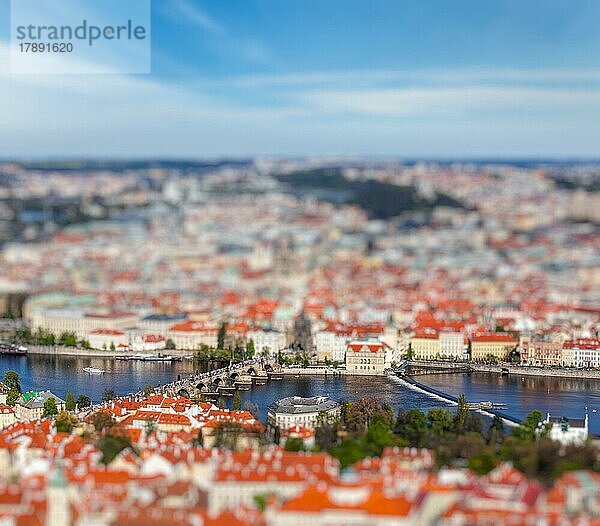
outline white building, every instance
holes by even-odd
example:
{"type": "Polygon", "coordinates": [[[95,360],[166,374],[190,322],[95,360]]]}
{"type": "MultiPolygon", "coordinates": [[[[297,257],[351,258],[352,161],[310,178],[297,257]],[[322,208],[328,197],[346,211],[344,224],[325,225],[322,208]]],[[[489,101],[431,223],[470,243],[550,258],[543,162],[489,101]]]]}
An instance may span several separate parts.
{"type": "Polygon", "coordinates": [[[138,317],[135,313],[121,312],[95,313],[87,313],[81,310],[75,309],[64,310],[58,309],[38,309],[31,313],[31,330],[35,331],[40,328],[50,332],[56,336],[60,336],[64,332],[74,333],[78,339],[83,339],[88,337],[88,333],[96,329],[101,329],[122,330],[131,327],[135,327],[138,322],[138,317]]]}
{"type": "Polygon", "coordinates": [[[383,375],[386,367],[386,358],[391,359],[391,355],[388,352],[388,347],[382,342],[374,339],[372,340],[356,340],[348,343],[346,354],[346,368],[347,374],[358,375],[383,375]]]}
{"type": "Polygon", "coordinates": [[[284,333],[273,329],[259,329],[249,331],[247,335],[248,340],[252,339],[254,343],[255,353],[260,354],[263,350],[267,350],[272,356],[286,347],[286,337],[284,333]]]}
{"type": "Polygon", "coordinates": [[[0,407],[0,429],[3,429],[8,426],[14,423],[16,419],[15,413],[13,408],[1,402],[0,407]]]}
{"type": "Polygon", "coordinates": [[[461,332],[455,332],[445,331],[441,330],[439,334],[439,354],[442,359],[456,359],[461,360],[466,358],[465,335],[461,332]]]}
{"type": "Polygon", "coordinates": [[[341,404],[325,396],[320,396],[307,398],[298,396],[293,396],[284,398],[270,405],[268,409],[267,420],[267,426],[270,432],[274,433],[276,429],[280,430],[287,430],[295,426],[300,426],[307,429],[314,430],[318,423],[319,414],[326,414],[329,419],[333,421],[339,418],[341,414],[341,404]]]}
{"type": "Polygon", "coordinates": [[[326,358],[333,361],[337,361],[343,363],[345,362],[346,347],[350,337],[344,332],[323,330],[316,333],[314,340],[316,350],[319,361],[324,361],[326,358]]]}
{"type": "Polygon", "coordinates": [[[127,346],[128,342],[128,337],[124,331],[112,329],[95,329],[90,331],[87,337],[88,340],[92,349],[105,350],[116,349],[122,346],[127,346]]]}
{"type": "Polygon", "coordinates": [[[584,444],[588,437],[588,417],[587,412],[584,419],[577,419],[562,417],[553,417],[548,413],[543,423],[550,426],[549,438],[559,442],[564,445],[574,444],[579,445],[584,444]]]}

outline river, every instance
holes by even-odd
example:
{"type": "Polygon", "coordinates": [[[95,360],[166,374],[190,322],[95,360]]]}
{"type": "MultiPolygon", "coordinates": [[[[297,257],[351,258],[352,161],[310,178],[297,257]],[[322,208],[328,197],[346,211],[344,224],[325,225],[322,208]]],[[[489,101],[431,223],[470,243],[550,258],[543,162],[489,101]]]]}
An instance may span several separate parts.
{"type": "MultiPolygon", "coordinates": [[[[170,382],[179,375],[183,378],[192,374],[196,368],[191,361],[168,363],[129,361],[116,361],[111,358],[87,358],[30,354],[28,357],[0,356],[0,375],[11,369],[19,372],[24,390],[47,389],[64,398],[69,389],[77,395],[85,394],[98,401],[106,389],[113,389],[118,395],[133,392],[150,383],[154,385],[170,382]],[[81,369],[89,365],[107,370],[104,375],[86,375],[81,369]]],[[[600,380],[590,380],[536,377],[502,376],[491,373],[462,374],[423,375],[416,378],[421,382],[456,396],[464,392],[470,401],[492,401],[507,404],[507,414],[522,418],[530,411],[536,409],[570,417],[583,417],[586,405],[590,411],[590,431],[600,435],[600,380]],[[592,409],[598,409],[599,413],[593,413],[592,409]]],[[[424,410],[442,405],[440,401],[405,387],[387,377],[364,377],[346,376],[338,377],[304,376],[299,378],[287,377],[281,381],[272,381],[263,386],[255,386],[249,391],[241,392],[243,400],[251,400],[260,406],[262,419],[266,419],[266,409],[270,403],[286,396],[297,395],[307,396],[327,395],[334,399],[346,401],[369,395],[374,395],[389,403],[396,409],[417,407],[424,410]]]]}

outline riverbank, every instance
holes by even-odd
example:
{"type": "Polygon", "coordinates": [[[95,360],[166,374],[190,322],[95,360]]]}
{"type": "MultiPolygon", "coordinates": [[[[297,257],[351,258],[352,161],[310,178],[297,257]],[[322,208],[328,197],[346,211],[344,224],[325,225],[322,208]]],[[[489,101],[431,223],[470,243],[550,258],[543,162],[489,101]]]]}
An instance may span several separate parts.
{"type": "Polygon", "coordinates": [[[587,379],[600,379],[600,371],[594,370],[567,368],[546,368],[523,366],[497,366],[473,364],[472,367],[475,372],[488,372],[502,374],[508,372],[509,375],[553,377],[587,379]]]}
{"type": "MultiPolygon", "coordinates": [[[[432,361],[410,360],[407,365],[420,369],[428,370],[427,372],[423,371],[418,372],[417,375],[428,374],[441,374],[459,372],[472,372],[493,373],[503,375],[526,376],[533,376],[550,378],[555,377],[581,379],[600,380],[600,370],[565,368],[555,367],[557,368],[511,365],[487,365],[468,362],[432,361]],[[456,370],[462,367],[469,370],[458,371],[456,370]]],[[[413,376],[407,371],[406,376],[413,376]]]]}
{"type": "MultiPolygon", "coordinates": [[[[56,346],[50,346],[28,345],[28,354],[64,356],[84,357],[113,358],[117,356],[128,356],[136,353],[128,352],[120,352],[112,350],[102,350],[78,348],[74,347],[56,346]]],[[[181,357],[193,354],[191,351],[176,350],[160,350],[148,354],[154,354],[161,353],[181,357]]]]}
{"type": "Polygon", "coordinates": [[[277,371],[277,373],[282,375],[289,376],[308,376],[312,375],[331,376],[344,376],[347,374],[345,369],[335,369],[328,367],[313,367],[301,368],[285,367],[277,371]]]}

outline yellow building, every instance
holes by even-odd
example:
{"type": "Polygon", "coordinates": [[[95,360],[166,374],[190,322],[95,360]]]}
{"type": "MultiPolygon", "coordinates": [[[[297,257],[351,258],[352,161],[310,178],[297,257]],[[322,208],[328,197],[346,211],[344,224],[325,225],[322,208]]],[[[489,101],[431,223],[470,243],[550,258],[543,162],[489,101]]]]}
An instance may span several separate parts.
{"type": "Polygon", "coordinates": [[[410,346],[412,353],[412,358],[416,360],[432,360],[440,357],[440,343],[437,332],[431,331],[433,332],[421,332],[414,335],[410,342],[410,346]]]}
{"type": "Polygon", "coordinates": [[[508,361],[511,352],[516,348],[518,342],[510,335],[502,333],[500,334],[497,333],[493,334],[482,334],[471,337],[471,360],[477,362],[482,362],[487,361],[492,356],[500,361],[508,361]]]}

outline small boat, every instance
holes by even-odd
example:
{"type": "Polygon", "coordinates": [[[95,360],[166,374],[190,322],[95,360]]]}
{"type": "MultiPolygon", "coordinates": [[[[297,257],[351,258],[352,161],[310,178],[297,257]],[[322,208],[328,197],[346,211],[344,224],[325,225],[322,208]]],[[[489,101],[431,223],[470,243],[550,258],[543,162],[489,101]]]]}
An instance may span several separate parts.
{"type": "Polygon", "coordinates": [[[90,367],[85,367],[84,366],[83,371],[89,374],[101,374],[105,373],[105,370],[89,366],[90,367]]]}
{"type": "Polygon", "coordinates": [[[0,343],[0,354],[7,355],[26,356],[28,353],[28,348],[24,346],[20,345],[0,343]]]}

